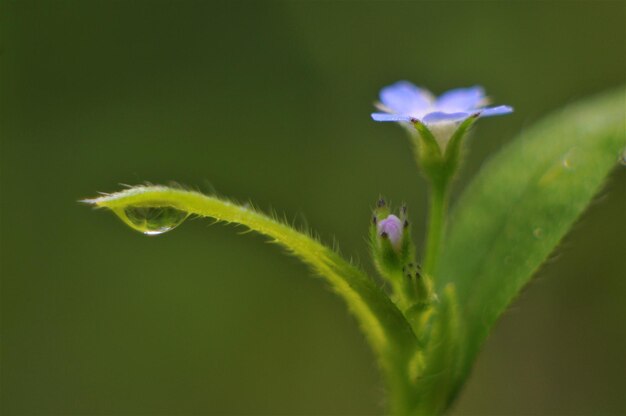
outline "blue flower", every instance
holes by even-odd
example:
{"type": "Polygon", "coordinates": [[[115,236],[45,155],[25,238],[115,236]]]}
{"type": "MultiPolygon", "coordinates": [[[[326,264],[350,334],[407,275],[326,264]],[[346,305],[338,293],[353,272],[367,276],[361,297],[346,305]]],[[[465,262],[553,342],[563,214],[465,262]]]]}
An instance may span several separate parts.
{"type": "Polygon", "coordinates": [[[376,121],[409,122],[418,120],[429,126],[441,124],[454,124],[464,120],[473,115],[490,116],[507,114],[513,111],[512,107],[508,106],[483,107],[488,102],[483,88],[478,86],[450,90],[438,97],[433,96],[429,91],[418,87],[407,81],[400,81],[382,89],[380,93],[380,102],[376,107],[383,113],[372,113],[372,118],[376,121]]]}

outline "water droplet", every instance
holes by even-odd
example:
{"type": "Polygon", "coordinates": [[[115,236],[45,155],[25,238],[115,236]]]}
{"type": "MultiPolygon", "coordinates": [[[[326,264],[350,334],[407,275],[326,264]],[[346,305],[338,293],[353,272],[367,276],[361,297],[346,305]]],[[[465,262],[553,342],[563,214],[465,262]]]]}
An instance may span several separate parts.
{"type": "Polygon", "coordinates": [[[185,212],[172,207],[134,206],[130,206],[114,212],[128,225],[132,228],[146,235],[157,235],[162,234],[173,229],[182,223],[187,218],[189,214],[185,212]]]}
{"type": "Polygon", "coordinates": [[[562,162],[563,166],[566,168],[571,168],[571,163],[569,159],[565,158],[564,158],[562,162]]]}
{"type": "Polygon", "coordinates": [[[573,147],[563,156],[562,161],[562,166],[567,169],[572,169],[575,164],[575,160],[578,156],[578,152],[576,147],[573,147]]]}
{"type": "Polygon", "coordinates": [[[538,227],[533,230],[533,234],[535,238],[539,239],[543,238],[544,234],[544,233],[543,229],[538,227]]]}

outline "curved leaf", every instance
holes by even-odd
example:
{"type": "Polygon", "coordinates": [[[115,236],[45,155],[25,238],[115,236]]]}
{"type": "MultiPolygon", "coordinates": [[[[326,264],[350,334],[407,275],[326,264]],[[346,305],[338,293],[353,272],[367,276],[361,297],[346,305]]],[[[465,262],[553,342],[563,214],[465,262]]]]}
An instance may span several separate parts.
{"type": "Polygon", "coordinates": [[[229,201],[191,191],[161,186],[138,186],[127,190],[93,199],[83,201],[97,206],[111,209],[127,224],[142,231],[127,213],[152,209],[167,209],[170,217],[172,209],[183,211],[183,217],[189,214],[213,218],[219,221],[240,224],[269,237],[286,248],[310,266],[330,283],[335,292],[342,297],[358,320],[362,329],[378,355],[389,385],[390,400],[394,406],[393,413],[405,413],[404,403],[411,402],[407,363],[418,347],[417,339],[405,317],[378,285],[360,270],[345,260],[334,251],[307,235],[298,231],[251,208],[240,206],[229,201]]]}

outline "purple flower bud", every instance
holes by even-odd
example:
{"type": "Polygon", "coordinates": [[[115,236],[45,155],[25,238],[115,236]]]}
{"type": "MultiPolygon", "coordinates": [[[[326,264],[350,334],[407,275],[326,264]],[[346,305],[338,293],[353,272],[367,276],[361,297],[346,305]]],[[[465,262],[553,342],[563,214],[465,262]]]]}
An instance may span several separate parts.
{"type": "Polygon", "coordinates": [[[378,222],[377,227],[378,234],[380,237],[384,237],[388,238],[392,245],[395,249],[399,249],[402,238],[403,232],[403,228],[402,221],[395,215],[391,214],[386,218],[378,222]]]}

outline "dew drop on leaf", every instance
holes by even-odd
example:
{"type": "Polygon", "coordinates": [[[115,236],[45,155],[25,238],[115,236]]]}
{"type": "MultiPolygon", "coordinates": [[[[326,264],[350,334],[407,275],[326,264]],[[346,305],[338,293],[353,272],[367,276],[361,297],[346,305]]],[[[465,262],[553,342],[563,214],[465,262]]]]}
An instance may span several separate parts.
{"type": "Polygon", "coordinates": [[[173,229],[179,225],[186,219],[189,214],[185,212],[172,207],[130,206],[116,212],[124,222],[136,230],[146,235],[157,235],[162,234],[173,229]]]}

